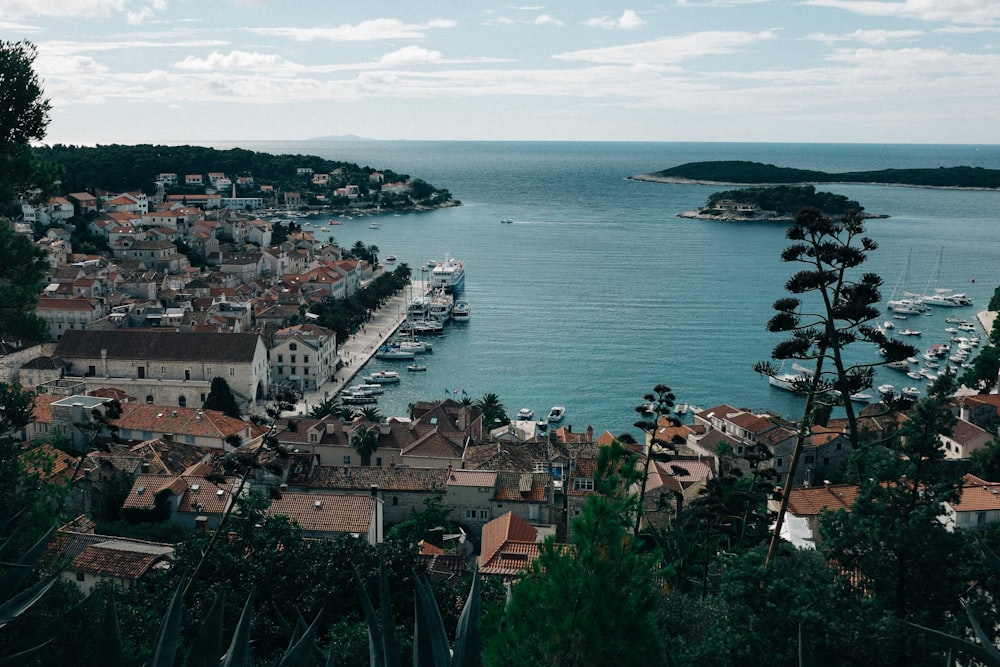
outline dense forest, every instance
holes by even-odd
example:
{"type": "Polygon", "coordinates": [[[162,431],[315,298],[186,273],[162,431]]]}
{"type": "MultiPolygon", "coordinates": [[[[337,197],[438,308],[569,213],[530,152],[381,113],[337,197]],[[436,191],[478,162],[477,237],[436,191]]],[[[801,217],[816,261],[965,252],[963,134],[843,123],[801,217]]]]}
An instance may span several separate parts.
{"type": "Polygon", "coordinates": [[[912,169],[886,169],[882,170],[833,173],[784,167],[750,161],[707,161],[685,164],[649,174],[659,178],[670,178],[723,183],[760,184],[829,183],[877,183],[931,187],[981,188],[1000,189],[1000,170],[964,166],[912,169]]]}
{"type": "Polygon", "coordinates": [[[864,210],[859,203],[844,196],[816,190],[815,186],[780,186],[757,188],[749,188],[716,192],[709,196],[705,208],[709,211],[713,210],[719,202],[726,200],[743,203],[754,203],[760,211],[772,211],[781,216],[790,216],[803,207],[812,207],[818,209],[831,216],[841,216],[849,210],[864,210]]]}

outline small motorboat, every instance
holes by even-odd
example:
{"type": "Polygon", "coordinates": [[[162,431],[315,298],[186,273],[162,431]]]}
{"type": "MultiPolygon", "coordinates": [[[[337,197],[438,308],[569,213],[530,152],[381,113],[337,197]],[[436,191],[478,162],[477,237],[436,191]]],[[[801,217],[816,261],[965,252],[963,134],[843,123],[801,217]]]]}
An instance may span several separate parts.
{"type": "Polygon", "coordinates": [[[522,421],[529,421],[533,419],[534,413],[532,409],[526,407],[520,409],[517,414],[517,420],[522,421]]]}
{"type": "Polygon", "coordinates": [[[382,370],[376,372],[371,375],[366,377],[365,380],[369,383],[377,383],[381,384],[392,383],[397,383],[401,380],[399,373],[395,371],[382,370]]]}
{"type": "Polygon", "coordinates": [[[397,259],[398,258],[394,255],[389,255],[385,257],[385,262],[388,263],[394,263],[397,259]]]}
{"type": "Polygon", "coordinates": [[[407,366],[407,370],[411,372],[421,372],[427,370],[427,366],[420,364],[411,364],[407,366]]]}
{"type": "Polygon", "coordinates": [[[557,423],[561,421],[565,416],[566,408],[562,406],[553,406],[550,411],[547,417],[547,421],[550,423],[557,423]]]}

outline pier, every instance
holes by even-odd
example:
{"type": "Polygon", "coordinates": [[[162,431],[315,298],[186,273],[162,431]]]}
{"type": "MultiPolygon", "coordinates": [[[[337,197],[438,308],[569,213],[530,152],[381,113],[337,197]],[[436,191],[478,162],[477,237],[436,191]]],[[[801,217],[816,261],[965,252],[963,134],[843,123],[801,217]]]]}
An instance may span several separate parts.
{"type": "Polygon", "coordinates": [[[406,289],[390,299],[384,306],[373,313],[371,320],[364,324],[362,328],[343,342],[338,341],[338,355],[343,365],[336,373],[334,378],[328,380],[316,390],[305,392],[302,399],[296,406],[294,412],[298,414],[307,414],[312,407],[319,404],[325,399],[336,395],[353,382],[365,364],[373,358],[379,347],[395,334],[399,327],[406,318],[408,304],[412,294],[425,294],[429,288],[429,283],[414,279],[411,283],[412,290],[406,289]]]}

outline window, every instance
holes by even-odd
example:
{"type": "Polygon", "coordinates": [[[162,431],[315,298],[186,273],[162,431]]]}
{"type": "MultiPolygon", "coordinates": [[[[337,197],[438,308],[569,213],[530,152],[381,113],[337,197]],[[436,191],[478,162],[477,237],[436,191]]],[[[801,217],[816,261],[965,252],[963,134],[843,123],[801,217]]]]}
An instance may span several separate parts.
{"type": "MultiPolygon", "coordinates": [[[[160,372],[161,374],[165,374],[166,372],[166,368],[165,366],[161,366],[160,368],[160,372]]],[[[190,371],[185,371],[188,372],[190,371]]]]}
{"type": "Polygon", "coordinates": [[[147,404],[153,404],[154,402],[154,397],[151,395],[147,395],[145,400],[147,404]]]}
{"type": "Polygon", "coordinates": [[[85,573],[81,571],[77,571],[79,572],[76,572],[76,580],[81,582],[85,581],[85,573]]]}
{"type": "Polygon", "coordinates": [[[533,465],[533,473],[545,473],[545,464],[540,462],[534,462],[533,465]]]}
{"type": "Polygon", "coordinates": [[[280,365],[277,369],[277,374],[279,375],[283,375],[283,367],[281,366],[280,365]]]}
{"type": "Polygon", "coordinates": [[[476,519],[477,511],[473,509],[474,510],[466,510],[465,513],[465,518],[468,519],[476,519]]]}
{"type": "Polygon", "coordinates": [[[783,467],[783,458],[780,458],[780,457],[776,459],[776,467],[780,468],[783,467]]]}
{"type": "Polygon", "coordinates": [[[313,443],[318,442],[318,434],[316,433],[310,433],[310,442],[313,443]]]}
{"type": "Polygon", "coordinates": [[[206,373],[206,375],[211,376],[212,374],[212,368],[210,367],[206,367],[205,371],[206,373]]]}
{"type": "Polygon", "coordinates": [[[278,356],[277,354],[277,359],[278,363],[282,363],[283,361],[283,355],[279,354],[278,356]]]}
{"type": "Polygon", "coordinates": [[[185,435],[185,440],[186,444],[195,444],[196,440],[195,436],[191,435],[187,435],[186,437],[185,435]]]}
{"type": "Polygon", "coordinates": [[[309,356],[307,355],[303,355],[303,363],[309,363],[309,356]]]}
{"type": "Polygon", "coordinates": [[[375,462],[376,467],[381,467],[382,465],[382,458],[380,457],[376,457],[375,462]]]}
{"type": "Polygon", "coordinates": [[[309,368],[307,367],[303,367],[303,374],[304,376],[308,376],[309,374],[309,368]]]}
{"type": "Polygon", "coordinates": [[[806,455],[805,458],[805,463],[808,464],[813,464],[815,459],[814,455],[806,455]]]}
{"type": "Polygon", "coordinates": [[[87,375],[90,376],[95,376],[96,374],[96,367],[92,365],[90,365],[89,367],[88,365],[88,370],[87,375]]]}
{"type": "Polygon", "coordinates": [[[181,407],[186,407],[186,397],[182,395],[178,397],[178,405],[181,407]]]}
{"type": "Polygon", "coordinates": [[[351,456],[349,455],[344,455],[343,458],[343,464],[346,465],[350,465],[351,463],[351,456]]]}
{"type": "Polygon", "coordinates": [[[840,451],[842,447],[842,445],[841,441],[838,440],[836,443],[836,447],[835,445],[836,450],[840,451]]]}
{"type": "Polygon", "coordinates": [[[292,343],[289,345],[289,349],[293,351],[297,350],[297,345],[296,343],[292,343]]]}
{"type": "Polygon", "coordinates": [[[591,478],[574,478],[574,491],[589,491],[594,489],[594,480],[591,478]]]}
{"type": "Polygon", "coordinates": [[[397,496],[393,496],[392,499],[392,506],[398,506],[398,498],[397,496]]]}
{"type": "Polygon", "coordinates": [[[491,492],[492,488],[490,487],[479,487],[478,491],[480,492],[478,493],[487,493],[491,492]]]}
{"type": "Polygon", "coordinates": [[[479,517],[482,521],[483,520],[489,519],[489,510],[482,509],[484,510],[479,510],[479,517]]]}
{"type": "Polygon", "coordinates": [[[189,369],[185,369],[184,374],[184,380],[189,381],[187,380],[191,380],[191,370],[189,369]]]}
{"type": "Polygon", "coordinates": [[[290,362],[292,363],[296,363],[296,355],[291,355],[290,358],[290,362]]]}
{"type": "Polygon", "coordinates": [[[229,375],[231,376],[235,376],[236,374],[235,369],[234,367],[230,367],[229,370],[229,375]]]}

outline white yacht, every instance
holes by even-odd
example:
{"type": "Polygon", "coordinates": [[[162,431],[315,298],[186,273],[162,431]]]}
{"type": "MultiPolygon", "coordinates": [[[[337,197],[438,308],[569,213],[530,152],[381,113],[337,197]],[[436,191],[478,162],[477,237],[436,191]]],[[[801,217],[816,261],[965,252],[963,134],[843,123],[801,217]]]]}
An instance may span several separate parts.
{"type": "Polygon", "coordinates": [[[430,298],[426,296],[418,296],[411,299],[407,307],[407,317],[411,319],[421,320],[426,318],[429,310],[430,302],[430,298]]]}
{"type": "Polygon", "coordinates": [[[460,292],[463,289],[465,276],[464,265],[462,262],[446,256],[444,260],[437,263],[431,271],[431,287],[436,290],[440,288],[450,293],[460,292]]]}
{"type": "Polygon", "coordinates": [[[532,409],[528,408],[521,408],[517,414],[517,421],[529,421],[533,419],[534,413],[532,409]]]}
{"type": "Polygon", "coordinates": [[[468,301],[464,299],[460,299],[455,302],[451,315],[454,322],[467,322],[471,316],[471,309],[468,301]]]}
{"type": "Polygon", "coordinates": [[[445,322],[451,318],[454,305],[454,297],[441,290],[430,300],[427,317],[429,319],[445,322]]]}
{"type": "Polygon", "coordinates": [[[550,423],[557,423],[561,421],[565,416],[566,408],[562,406],[553,406],[550,411],[547,417],[547,421],[550,423]]]}
{"type": "Polygon", "coordinates": [[[395,371],[380,370],[365,378],[367,382],[372,383],[384,384],[391,383],[396,383],[400,382],[400,377],[399,373],[395,371]]]}

